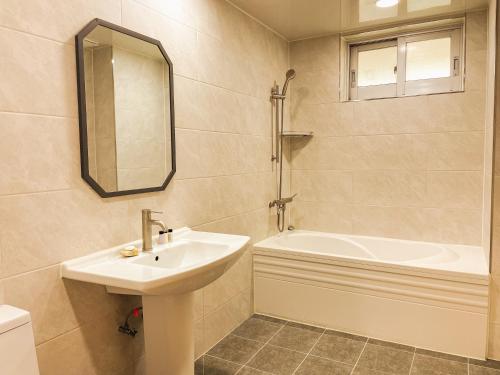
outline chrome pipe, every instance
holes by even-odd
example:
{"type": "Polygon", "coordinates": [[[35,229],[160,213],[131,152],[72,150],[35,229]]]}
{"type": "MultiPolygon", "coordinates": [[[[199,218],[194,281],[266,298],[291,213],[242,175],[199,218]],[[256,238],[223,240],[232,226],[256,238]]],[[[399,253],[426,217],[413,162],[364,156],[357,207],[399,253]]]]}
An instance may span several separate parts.
{"type": "Polygon", "coordinates": [[[284,120],[284,104],[289,81],[295,78],[295,70],[289,69],[286,73],[286,79],[281,94],[279,91],[279,87],[276,83],[271,92],[271,98],[274,102],[276,119],[275,126],[275,154],[272,158],[272,161],[279,163],[279,181],[277,195],[277,199],[269,204],[269,208],[276,206],[277,208],[277,224],[279,232],[283,232],[285,224],[285,218],[286,204],[291,202],[295,196],[282,199],[283,162],[283,142],[284,120]]]}

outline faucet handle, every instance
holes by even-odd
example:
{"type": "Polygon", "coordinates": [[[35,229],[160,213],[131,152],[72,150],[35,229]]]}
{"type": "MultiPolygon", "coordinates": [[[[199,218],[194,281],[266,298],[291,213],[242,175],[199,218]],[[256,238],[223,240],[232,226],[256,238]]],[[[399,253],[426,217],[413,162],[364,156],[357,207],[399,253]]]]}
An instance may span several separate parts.
{"type": "Polygon", "coordinates": [[[144,219],[146,217],[151,218],[151,214],[163,214],[163,211],[154,211],[150,209],[142,209],[142,214],[144,219]]]}

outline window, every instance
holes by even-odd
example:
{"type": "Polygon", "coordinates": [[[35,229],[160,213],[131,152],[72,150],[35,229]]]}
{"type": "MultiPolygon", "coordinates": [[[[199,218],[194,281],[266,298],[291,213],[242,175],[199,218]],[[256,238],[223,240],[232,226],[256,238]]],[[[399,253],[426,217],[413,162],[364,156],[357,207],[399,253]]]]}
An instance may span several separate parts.
{"type": "Polygon", "coordinates": [[[462,26],[446,30],[420,33],[411,35],[404,35],[381,41],[349,44],[350,57],[349,64],[349,99],[355,100],[394,97],[459,91],[463,90],[463,67],[462,26]]]}

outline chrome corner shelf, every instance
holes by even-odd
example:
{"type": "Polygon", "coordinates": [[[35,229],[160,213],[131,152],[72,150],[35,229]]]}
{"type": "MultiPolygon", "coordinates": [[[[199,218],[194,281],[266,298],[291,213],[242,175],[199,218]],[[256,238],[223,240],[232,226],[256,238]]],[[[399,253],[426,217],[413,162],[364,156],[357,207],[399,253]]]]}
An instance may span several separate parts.
{"type": "Polygon", "coordinates": [[[288,138],[294,139],[297,138],[311,137],[313,136],[313,132],[311,131],[284,131],[282,134],[283,137],[288,138]]]}

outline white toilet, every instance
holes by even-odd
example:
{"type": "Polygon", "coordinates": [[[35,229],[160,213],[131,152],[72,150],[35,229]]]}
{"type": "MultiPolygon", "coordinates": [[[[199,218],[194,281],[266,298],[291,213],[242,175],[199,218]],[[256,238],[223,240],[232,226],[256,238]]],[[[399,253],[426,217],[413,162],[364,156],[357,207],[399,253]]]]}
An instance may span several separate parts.
{"type": "Polygon", "coordinates": [[[31,318],[29,312],[9,305],[0,305],[0,373],[3,375],[39,375],[31,318]]]}

